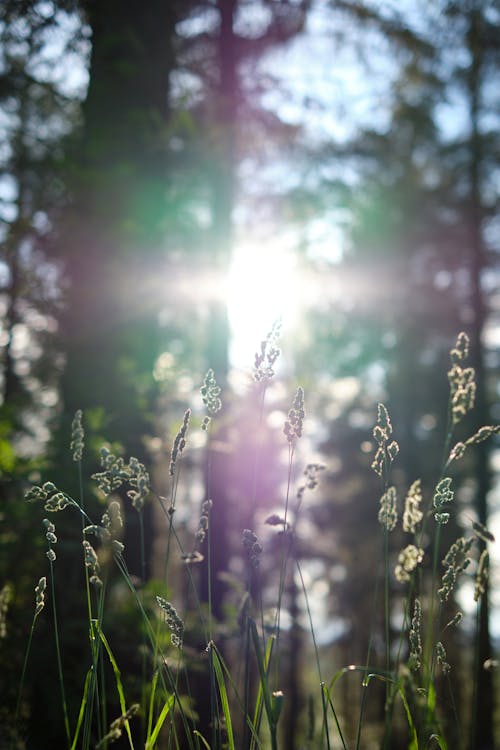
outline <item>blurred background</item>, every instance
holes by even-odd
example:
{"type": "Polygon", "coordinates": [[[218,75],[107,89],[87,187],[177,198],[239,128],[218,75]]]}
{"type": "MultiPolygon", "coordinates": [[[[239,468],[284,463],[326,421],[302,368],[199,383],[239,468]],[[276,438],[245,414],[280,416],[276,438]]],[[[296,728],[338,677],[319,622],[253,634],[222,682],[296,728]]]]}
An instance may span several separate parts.
{"type": "MultiPolygon", "coordinates": [[[[373,612],[373,568],[379,552],[377,479],[370,470],[377,401],[387,404],[401,449],[393,477],[403,493],[417,477],[428,495],[439,478],[447,414],[449,351],[461,329],[469,334],[478,388],[475,410],[463,424],[463,439],[482,425],[499,422],[500,260],[499,194],[500,190],[500,4],[495,0],[420,1],[280,0],[3,0],[0,10],[0,583],[12,585],[13,601],[0,647],[2,690],[0,725],[9,726],[33,610],[33,588],[46,566],[41,510],[23,503],[29,483],[49,480],[77,495],[78,479],[68,447],[72,418],[82,408],[86,433],[85,477],[97,469],[99,446],[106,444],[149,465],[157,493],[167,494],[169,452],[186,408],[193,408],[193,424],[179,489],[177,522],[189,533],[195,532],[204,495],[205,438],[199,428],[204,409],[199,390],[209,366],[222,389],[223,409],[214,421],[212,496],[214,503],[214,611],[231,654],[231,620],[238,608],[238,578],[245,579],[241,529],[254,528],[265,550],[260,567],[262,592],[275,585],[276,531],[263,523],[269,514],[283,512],[287,449],[281,430],[298,384],[305,389],[307,420],[294,457],[293,487],[300,486],[302,470],[311,460],[325,463],[319,486],[304,502],[296,522],[297,547],[308,586],[327,679],[341,666],[364,663],[370,630],[378,624],[373,612]],[[252,376],[255,354],[276,321],[281,320],[280,353],[262,412],[252,376]],[[255,455],[261,463],[255,480],[255,455]]],[[[500,446],[491,441],[470,452],[455,471],[457,502],[447,541],[478,519],[500,535],[500,446]]],[[[475,701],[478,718],[473,748],[492,748],[498,719],[494,673],[479,669],[474,697],[463,678],[474,668],[470,646],[476,625],[470,580],[457,593],[466,620],[449,656],[456,667],[459,708],[475,701]]],[[[304,604],[292,581],[286,596],[290,695],[283,748],[307,746],[307,697],[318,678],[306,667],[310,660],[304,604]]],[[[58,697],[47,695],[47,676],[55,664],[48,615],[28,675],[23,715],[27,748],[62,747],[58,697]]],[[[500,639],[499,554],[497,546],[489,593],[482,608],[480,662],[494,657],[500,639]]],[[[81,570],[67,562],[61,619],[66,621],[65,660],[72,670],[82,634],[69,622],[82,605],[77,596],[81,570]]],[[[151,503],[146,508],[147,578],[161,577],[159,562],[166,525],[151,503]]],[[[121,661],[137,671],[135,648],[118,616],[132,617],[117,594],[111,629],[121,642],[121,661]]],[[[126,547],[131,571],[144,586],[136,540],[137,514],[127,509],[126,547]]],[[[347,724],[359,681],[348,677],[338,695],[347,724]]],[[[78,546],[78,530],[59,520],[69,559],[78,546]]],[[[76,667],[70,696],[82,687],[76,667]]],[[[88,488],[97,515],[102,501],[88,488]]],[[[384,701],[370,718],[376,727],[384,701]]]]}

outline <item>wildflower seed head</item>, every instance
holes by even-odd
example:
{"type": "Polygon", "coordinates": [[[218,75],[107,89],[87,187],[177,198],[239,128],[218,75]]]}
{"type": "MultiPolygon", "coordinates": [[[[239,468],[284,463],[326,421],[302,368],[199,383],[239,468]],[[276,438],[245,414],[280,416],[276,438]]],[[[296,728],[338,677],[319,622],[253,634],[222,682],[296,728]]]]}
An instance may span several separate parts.
{"type": "Polygon", "coordinates": [[[378,517],[379,523],[387,529],[388,532],[393,531],[397,523],[397,494],[394,486],[388,488],[388,489],[380,499],[380,507],[378,517]]]}
{"type": "Polygon", "coordinates": [[[123,715],[114,720],[111,724],[108,732],[96,746],[96,750],[107,747],[107,744],[113,742],[121,737],[127,721],[132,718],[139,709],[139,704],[132,704],[123,715]]]}
{"type": "Polygon", "coordinates": [[[387,453],[391,462],[392,462],[399,452],[399,445],[396,441],[392,440],[387,447],[387,453]]]}
{"type": "Polygon", "coordinates": [[[43,488],[35,485],[26,492],[24,497],[27,502],[43,501],[47,498],[47,494],[43,488]]]}
{"type": "Polygon", "coordinates": [[[435,489],[433,500],[433,504],[435,509],[440,509],[444,504],[449,503],[453,500],[454,494],[451,488],[451,484],[452,480],[450,477],[445,477],[439,481],[435,489]]]}
{"type": "Polygon", "coordinates": [[[488,439],[492,435],[500,433],[500,425],[490,426],[492,425],[488,425],[482,427],[472,436],[466,441],[466,445],[471,445],[478,444],[488,439]]]}
{"type": "Polygon", "coordinates": [[[131,457],[129,465],[130,476],[128,480],[130,486],[133,488],[127,492],[127,496],[131,499],[133,507],[139,512],[143,509],[146,500],[150,493],[150,480],[149,475],[144,465],[135,458],[131,457]]]}
{"type": "Polygon", "coordinates": [[[197,550],[193,550],[195,551],[189,553],[185,553],[181,555],[181,559],[188,564],[195,564],[203,562],[204,558],[203,554],[202,554],[197,550]]]}
{"type": "Polygon", "coordinates": [[[255,355],[254,368],[254,380],[257,382],[267,382],[271,380],[275,373],[274,366],[280,354],[280,350],[277,346],[281,331],[281,319],[278,319],[273,325],[270,331],[260,345],[260,351],[255,355]]]}
{"type": "Polygon", "coordinates": [[[306,481],[298,488],[297,495],[297,499],[300,503],[306,490],[314,490],[318,485],[318,474],[326,468],[323,464],[315,463],[310,463],[306,465],[303,473],[306,481]]]}
{"type": "Polygon", "coordinates": [[[84,430],[82,424],[82,410],[76,410],[72,423],[71,430],[71,438],[70,449],[73,453],[73,461],[80,461],[82,457],[84,445],[84,430]]]}
{"type": "Polygon", "coordinates": [[[174,440],[170,459],[169,474],[173,477],[175,473],[176,464],[178,459],[181,455],[185,447],[186,443],[185,439],[189,425],[191,414],[191,410],[187,409],[185,412],[182,424],[174,440]]]}
{"type": "Polygon", "coordinates": [[[222,407],[222,403],[220,397],[221,390],[219,386],[217,386],[213,369],[210,368],[206,373],[201,391],[202,399],[207,409],[208,414],[212,416],[219,412],[222,407]]]}
{"type": "Polygon", "coordinates": [[[421,665],[422,652],[421,633],[422,608],[419,599],[415,599],[413,616],[411,620],[409,635],[409,639],[410,651],[408,663],[411,670],[415,671],[419,669],[421,665]]]}
{"type": "Polygon", "coordinates": [[[462,621],[463,617],[463,613],[459,610],[455,615],[446,625],[444,629],[448,628],[449,627],[457,626],[462,621]]]}
{"type": "Polygon", "coordinates": [[[288,417],[284,426],[284,433],[290,445],[294,444],[297,438],[300,438],[302,434],[303,422],[305,417],[304,402],[304,390],[299,386],[291,407],[288,413],[288,417]]]}
{"type": "Polygon", "coordinates": [[[92,573],[92,574],[97,576],[99,569],[98,557],[94,549],[87,540],[83,540],[82,544],[84,551],[84,559],[85,565],[92,573]]]}
{"type": "Polygon", "coordinates": [[[182,648],[183,637],[184,633],[184,624],[173,605],[162,597],[158,596],[156,598],[158,605],[164,613],[165,621],[171,632],[171,641],[174,646],[180,649],[182,648]]]}
{"type": "Polygon", "coordinates": [[[49,510],[62,510],[70,501],[66,497],[66,501],[65,505],[61,499],[65,497],[52,482],[45,482],[41,487],[34,485],[25,495],[26,502],[47,501],[48,506],[55,506],[47,508],[49,510]],[[62,507],[57,507],[59,503],[62,507]]]}
{"type": "Polygon", "coordinates": [[[436,653],[437,663],[440,665],[444,675],[448,675],[451,671],[451,665],[446,661],[447,657],[446,651],[441,641],[436,644],[436,653]]]}
{"type": "Polygon", "coordinates": [[[481,596],[485,595],[489,574],[489,552],[485,549],[481,554],[478,565],[475,582],[474,597],[474,601],[478,602],[481,596]]]}
{"type": "Polygon", "coordinates": [[[491,542],[495,542],[495,538],[493,534],[482,524],[474,521],[472,524],[475,533],[477,537],[486,543],[491,542]]]}
{"type": "Polygon", "coordinates": [[[444,525],[448,523],[450,517],[449,513],[443,510],[443,506],[451,502],[454,497],[454,493],[450,486],[452,481],[450,477],[445,477],[439,481],[435,489],[433,500],[433,505],[436,510],[434,514],[435,521],[440,525],[444,525]]]}
{"type": "Polygon", "coordinates": [[[422,501],[421,479],[417,479],[410,487],[406,496],[403,517],[403,529],[405,532],[415,534],[416,528],[424,516],[420,509],[422,501]]]}
{"type": "Polygon", "coordinates": [[[72,500],[62,492],[57,492],[47,499],[44,506],[44,509],[49,512],[58,512],[64,510],[68,506],[72,504],[72,500]]]}
{"type": "Polygon", "coordinates": [[[450,357],[452,364],[455,364],[463,361],[468,358],[469,350],[469,344],[470,346],[469,338],[465,332],[459,332],[456,343],[454,347],[450,351],[450,357]]]}
{"type": "Polygon", "coordinates": [[[455,460],[462,458],[466,450],[466,444],[462,442],[458,442],[452,449],[448,458],[448,464],[455,460]]]}
{"type": "Polygon", "coordinates": [[[388,469],[390,465],[399,452],[399,444],[394,440],[390,440],[392,433],[392,426],[388,411],[382,403],[379,403],[377,409],[377,420],[372,432],[374,439],[377,444],[377,448],[372,465],[372,469],[382,478],[385,469],[388,469]]]}
{"type": "Polygon", "coordinates": [[[249,529],[244,529],[242,533],[242,542],[247,552],[250,563],[253,568],[259,567],[260,561],[260,556],[263,550],[262,546],[261,546],[255,533],[249,529]]]}
{"type": "Polygon", "coordinates": [[[211,507],[211,500],[204,502],[202,506],[202,513],[200,517],[197,530],[195,535],[197,542],[201,544],[204,540],[209,526],[209,514],[211,507]]]}
{"type": "Polygon", "coordinates": [[[468,412],[473,408],[476,394],[475,373],[474,368],[470,367],[464,368],[458,363],[463,361],[468,351],[468,347],[459,351],[457,347],[451,357],[452,361],[452,366],[448,373],[448,378],[450,387],[451,412],[453,425],[458,424],[468,412]],[[465,352],[464,356],[461,355],[460,351],[465,352]]]}
{"type": "Polygon", "coordinates": [[[54,550],[53,549],[49,549],[46,553],[46,555],[50,562],[54,562],[56,559],[56,554],[54,550]]]}
{"type": "Polygon", "coordinates": [[[488,658],[490,659],[485,660],[483,664],[483,669],[487,671],[490,671],[498,668],[499,664],[499,661],[494,659],[488,658]]]}
{"type": "Polygon", "coordinates": [[[388,411],[384,404],[379,403],[377,409],[377,425],[380,429],[383,436],[384,443],[392,433],[392,426],[388,411]]]}
{"type": "Polygon", "coordinates": [[[93,474],[92,477],[97,483],[99,488],[106,497],[119,488],[128,481],[133,472],[125,463],[124,458],[116,456],[105,447],[101,447],[100,461],[103,471],[93,474]]]}
{"type": "Polygon", "coordinates": [[[101,540],[107,542],[111,539],[111,535],[109,529],[103,526],[93,524],[86,526],[83,530],[83,534],[91,534],[95,536],[101,540]]]}
{"type": "Polygon", "coordinates": [[[41,612],[44,606],[45,602],[46,578],[45,576],[39,579],[38,583],[35,588],[35,618],[41,612]]]}
{"type": "Polygon", "coordinates": [[[474,540],[473,537],[467,540],[463,537],[459,537],[451,546],[443,560],[443,564],[445,572],[442,578],[442,585],[438,592],[439,597],[442,602],[448,600],[449,596],[453,589],[459,576],[470,565],[470,559],[468,556],[474,540]]]}
{"type": "Polygon", "coordinates": [[[120,504],[117,500],[113,500],[109,503],[107,513],[103,514],[103,525],[107,526],[108,529],[114,533],[119,529],[123,528],[123,519],[121,513],[121,508],[120,504]],[[104,521],[105,515],[109,520],[106,525],[104,521]]]}
{"type": "Polygon", "coordinates": [[[398,560],[398,564],[395,569],[395,573],[396,579],[400,582],[406,582],[410,580],[411,574],[423,559],[424,553],[423,549],[419,548],[411,544],[406,547],[399,553],[398,560]]]}
{"type": "Polygon", "coordinates": [[[12,599],[13,592],[12,587],[9,583],[5,583],[0,592],[0,639],[7,637],[7,616],[10,603],[12,599]]]}

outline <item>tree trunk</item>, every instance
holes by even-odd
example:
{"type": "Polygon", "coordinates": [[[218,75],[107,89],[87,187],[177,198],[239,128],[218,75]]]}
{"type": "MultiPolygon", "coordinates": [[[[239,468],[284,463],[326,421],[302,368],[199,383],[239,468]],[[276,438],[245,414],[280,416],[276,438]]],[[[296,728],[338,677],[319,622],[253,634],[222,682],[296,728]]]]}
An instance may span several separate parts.
{"type": "MultiPolygon", "coordinates": [[[[471,272],[471,298],[474,316],[471,332],[471,345],[472,363],[475,369],[477,389],[475,413],[478,428],[489,423],[489,413],[487,393],[487,385],[482,338],[486,319],[486,307],[482,285],[482,274],[486,267],[485,246],[483,233],[482,174],[484,167],[484,157],[479,123],[481,110],[481,90],[484,76],[482,41],[481,37],[482,13],[476,2],[468,15],[468,46],[471,59],[467,81],[470,118],[470,165],[469,169],[470,189],[470,250],[471,272]]],[[[471,737],[471,746],[477,750],[493,750],[494,745],[493,728],[493,685],[491,672],[483,668],[484,662],[491,657],[491,642],[489,630],[489,599],[487,590],[482,598],[478,634],[478,656],[474,674],[475,696],[471,737]]],[[[490,485],[487,442],[476,446],[476,469],[477,485],[476,508],[479,521],[486,526],[488,518],[487,498],[490,485]]]]}

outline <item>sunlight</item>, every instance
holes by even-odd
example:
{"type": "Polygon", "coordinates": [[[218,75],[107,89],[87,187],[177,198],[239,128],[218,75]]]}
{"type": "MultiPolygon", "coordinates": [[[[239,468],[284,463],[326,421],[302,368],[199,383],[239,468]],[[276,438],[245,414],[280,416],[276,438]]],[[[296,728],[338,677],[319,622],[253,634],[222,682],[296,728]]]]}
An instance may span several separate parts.
{"type": "Polygon", "coordinates": [[[261,340],[266,336],[275,320],[282,317],[284,329],[292,328],[300,312],[302,297],[296,258],[291,251],[282,245],[253,245],[241,244],[235,247],[229,271],[227,299],[232,341],[230,351],[231,362],[237,367],[247,367],[261,340]]]}

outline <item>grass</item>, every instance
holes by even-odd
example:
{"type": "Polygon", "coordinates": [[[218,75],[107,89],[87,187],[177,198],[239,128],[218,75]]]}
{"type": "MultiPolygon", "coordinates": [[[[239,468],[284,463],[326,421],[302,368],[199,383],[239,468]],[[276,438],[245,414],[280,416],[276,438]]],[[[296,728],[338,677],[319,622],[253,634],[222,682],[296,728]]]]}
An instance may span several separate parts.
{"type": "MultiPolygon", "coordinates": [[[[463,734],[445,644],[448,633],[460,627],[461,612],[447,622],[443,618],[465,572],[476,563],[474,599],[479,613],[488,578],[488,545],[494,541],[492,534],[477,521],[452,544],[443,559],[441,536],[454,510],[454,486],[450,472],[466,451],[500,430],[486,425],[466,440],[453,444],[456,428],[474,406],[474,371],[466,365],[469,341],[462,333],[451,351],[450,390],[443,464],[433,492],[425,497],[418,477],[412,479],[402,507],[392,475],[399,451],[388,409],[379,403],[373,434],[375,450],[372,466],[380,481],[379,522],[384,571],[374,583],[374,611],[383,611],[383,659],[375,658],[374,631],[368,640],[364,663],[345,665],[333,672],[319,649],[313,610],[297,545],[297,523],[308,493],[316,489],[323,465],[308,464],[295,496],[293,490],[297,446],[305,418],[303,389],[298,389],[284,425],[283,444],[288,446],[288,464],[284,469],[285,493],[282,512],[266,519],[275,532],[274,618],[266,620],[259,581],[260,561],[266,553],[252,529],[242,530],[247,574],[242,586],[245,592],[240,613],[240,666],[225,649],[224,629],[213,614],[211,564],[215,540],[211,524],[218,507],[207,499],[203,504],[194,540],[186,541],[176,521],[178,486],[189,441],[191,410],[187,410],[172,445],[169,468],[170,490],[166,497],[155,491],[146,467],[135,458],[124,459],[103,447],[100,471],[92,476],[107,504],[100,519],[88,516],[83,496],[82,467],[85,435],[80,411],[73,422],[71,445],[81,493],[76,499],[50,481],[30,489],[25,500],[42,505],[48,514],[72,513],[81,538],[82,592],[87,614],[88,644],[82,644],[80,658],[85,664],[78,709],[71,714],[66,696],[64,666],[68,668],[59,631],[68,625],[58,620],[55,579],[63,573],[54,522],[45,519],[50,586],[43,576],[36,585],[34,615],[28,637],[10,743],[11,750],[24,746],[20,706],[30,702],[26,681],[37,623],[43,614],[46,597],[50,597],[57,667],[50,690],[60,692],[61,736],[69,750],[107,747],[121,736],[129,748],[179,748],[220,750],[299,747],[353,750],[367,747],[454,748],[463,734]],[[286,747],[282,730],[290,686],[286,682],[283,621],[289,582],[295,580],[307,624],[299,633],[313,653],[312,693],[308,701],[309,726],[286,747]],[[141,653],[140,686],[123,675],[107,630],[115,580],[123,580],[140,625],[135,638],[141,653]],[[166,521],[163,579],[153,592],[145,583],[146,559],[143,516],[145,503],[157,503],[166,521]],[[139,517],[140,583],[129,573],[123,541],[123,502],[129,502],[139,517]],[[351,716],[338,694],[343,684],[355,678],[360,686],[357,725],[345,726],[351,716]],[[199,723],[191,689],[201,679],[206,685],[211,718],[206,726],[199,723]],[[383,717],[375,742],[367,712],[371,700],[381,700],[376,685],[383,688],[383,717]],[[188,593],[173,590],[180,558],[185,568],[188,593]],[[199,647],[200,633],[206,653],[203,675],[191,656],[199,647]],[[206,570],[208,602],[201,602],[197,569],[206,570]],[[399,612],[399,631],[394,626],[394,608],[399,612]],[[108,716],[108,706],[119,706],[116,715],[108,716]],[[187,601],[193,602],[193,611],[181,610],[187,601]]],[[[266,389],[274,375],[279,327],[274,327],[256,356],[255,376],[259,407],[259,428],[263,428],[266,389]]],[[[206,413],[202,422],[209,458],[213,432],[222,404],[213,372],[209,369],[201,390],[206,413]]],[[[252,460],[254,469],[251,503],[256,503],[256,474],[266,463],[257,442],[252,460]]],[[[205,497],[212,497],[212,467],[207,459],[205,497]]],[[[8,606],[2,605],[2,630],[8,625],[8,606]]]]}

